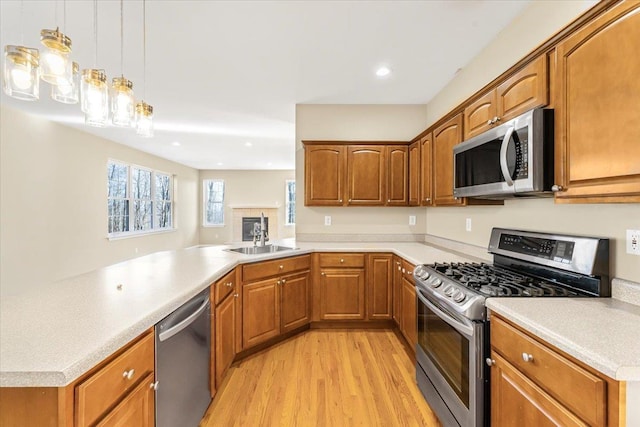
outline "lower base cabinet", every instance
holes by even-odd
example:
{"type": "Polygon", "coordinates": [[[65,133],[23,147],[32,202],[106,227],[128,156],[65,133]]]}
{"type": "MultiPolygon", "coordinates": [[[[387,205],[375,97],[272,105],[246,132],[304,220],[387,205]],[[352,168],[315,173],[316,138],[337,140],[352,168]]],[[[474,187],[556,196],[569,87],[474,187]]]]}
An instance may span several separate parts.
{"type": "Polygon", "coordinates": [[[365,308],[365,274],[364,269],[323,269],[321,273],[320,286],[320,318],[323,320],[364,320],[366,315],[365,308]]]}
{"type": "Polygon", "coordinates": [[[149,386],[154,382],[154,375],[150,374],[134,389],[101,421],[97,425],[97,427],[118,427],[122,426],[153,427],[155,424],[155,408],[154,401],[155,393],[154,388],[149,386]]]}
{"type": "Polygon", "coordinates": [[[414,266],[403,260],[402,263],[402,271],[400,297],[400,330],[408,342],[412,350],[415,351],[415,347],[417,343],[417,305],[415,285],[413,277],[414,266]]]}
{"type": "Polygon", "coordinates": [[[215,336],[214,340],[215,344],[215,381],[216,389],[219,387],[228,369],[232,363],[235,356],[236,316],[236,295],[235,291],[225,298],[215,309],[215,336]]]}

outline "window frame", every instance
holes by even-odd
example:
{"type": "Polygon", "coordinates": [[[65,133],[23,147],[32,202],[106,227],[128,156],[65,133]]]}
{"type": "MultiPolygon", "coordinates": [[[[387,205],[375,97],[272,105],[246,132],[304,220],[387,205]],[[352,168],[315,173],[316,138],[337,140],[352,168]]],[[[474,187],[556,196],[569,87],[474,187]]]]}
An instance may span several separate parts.
{"type": "Polygon", "coordinates": [[[226,180],[219,178],[206,178],[202,180],[202,227],[225,227],[225,221],[226,217],[225,212],[226,185],[226,180]],[[208,201],[207,186],[204,184],[208,181],[218,181],[222,182],[222,202],[212,202],[215,203],[220,203],[222,206],[222,223],[211,223],[207,221],[207,204],[208,201]]]}
{"type": "Polygon", "coordinates": [[[285,207],[284,212],[285,220],[284,222],[285,226],[295,226],[296,222],[295,213],[296,200],[295,199],[296,191],[294,191],[294,198],[293,203],[289,198],[289,183],[293,182],[295,186],[296,180],[294,179],[285,179],[285,207]],[[294,221],[289,223],[289,210],[292,203],[293,205],[293,213],[294,221]]]}
{"type": "MultiPolygon", "coordinates": [[[[108,209],[107,204],[107,238],[110,240],[115,240],[132,237],[161,233],[173,232],[177,230],[175,219],[175,202],[176,196],[175,191],[175,175],[165,171],[159,170],[144,166],[115,159],[109,158],[107,161],[107,171],[110,163],[113,163],[127,167],[127,186],[126,197],[124,200],[128,200],[129,206],[128,231],[109,232],[108,209]],[[148,200],[146,199],[134,199],[133,188],[133,170],[136,169],[151,172],[150,182],[151,198],[151,228],[144,230],[134,230],[135,213],[134,204],[136,200],[148,200]],[[171,226],[167,227],[157,227],[155,223],[156,197],[156,175],[163,175],[169,177],[169,197],[171,226]]],[[[108,186],[108,176],[107,179],[107,203],[109,203],[108,186]]]]}

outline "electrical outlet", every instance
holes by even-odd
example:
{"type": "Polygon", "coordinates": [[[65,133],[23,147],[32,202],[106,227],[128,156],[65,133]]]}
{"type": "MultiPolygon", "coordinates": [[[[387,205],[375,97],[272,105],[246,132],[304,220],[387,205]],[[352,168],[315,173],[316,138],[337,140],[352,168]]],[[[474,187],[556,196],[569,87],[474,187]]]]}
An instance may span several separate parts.
{"type": "Polygon", "coordinates": [[[409,225],[412,226],[416,225],[416,216],[414,215],[410,215],[409,218],[409,225]]]}
{"type": "Polygon", "coordinates": [[[640,230],[631,230],[627,229],[626,232],[626,250],[627,254],[640,255],[640,230]]]}
{"type": "Polygon", "coordinates": [[[465,228],[467,232],[470,232],[472,229],[472,222],[471,218],[466,218],[465,228]]]}
{"type": "Polygon", "coordinates": [[[324,225],[326,226],[330,226],[331,224],[331,216],[325,216],[324,219],[324,225]]]}

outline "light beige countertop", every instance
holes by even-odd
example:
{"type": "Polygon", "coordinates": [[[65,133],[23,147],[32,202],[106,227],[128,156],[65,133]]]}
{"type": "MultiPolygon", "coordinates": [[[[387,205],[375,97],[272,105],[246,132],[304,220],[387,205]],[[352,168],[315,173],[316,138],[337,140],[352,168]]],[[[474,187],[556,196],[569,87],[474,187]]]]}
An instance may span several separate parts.
{"type": "Polygon", "coordinates": [[[486,305],[492,312],[500,314],[535,335],[570,355],[614,379],[622,381],[640,381],[640,306],[611,298],[489,298],[486,305]]]}
{"type": "Polygon", "coordinates": [[[390,242],[337,243],[323,242],[296,242],[292,240],[282,240],[278,244],[300,248],[275,254],[255,255],[244,255],[222,250],[230,246],[205,246],[156,253],[130,260],[37,288],[20,295],[3,297],[0,303],[0,387],[37,386],[63,386],[69,384],[120,348],[149,328],[239,264],[292,256],[318,251],[392,252],[415,264],[477,260],[420,243],[390,242]]]}

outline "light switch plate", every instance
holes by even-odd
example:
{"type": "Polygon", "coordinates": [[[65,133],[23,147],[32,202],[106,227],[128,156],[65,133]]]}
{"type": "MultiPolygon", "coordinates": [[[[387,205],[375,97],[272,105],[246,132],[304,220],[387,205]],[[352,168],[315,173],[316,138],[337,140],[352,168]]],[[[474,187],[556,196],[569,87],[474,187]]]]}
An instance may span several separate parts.
{"type": "Polygon", "coordinates": [[[416,225],[416,216],[414,215],[410,215],[409,218],[409,225],[412,226],[416,225]]]}
{"type": "Polygon", "coordinates": [[[324,219],[324,225],[326,226],[330,226],[331,224],[331,216],[325,216],[324,219]]]}
{"type": "Polygon", "coordinates": [[[631,230],[627,229],[626,232],[626,250],[627,254],[640,255],[640,230],[631,230]]]}

